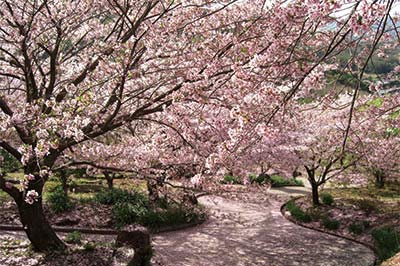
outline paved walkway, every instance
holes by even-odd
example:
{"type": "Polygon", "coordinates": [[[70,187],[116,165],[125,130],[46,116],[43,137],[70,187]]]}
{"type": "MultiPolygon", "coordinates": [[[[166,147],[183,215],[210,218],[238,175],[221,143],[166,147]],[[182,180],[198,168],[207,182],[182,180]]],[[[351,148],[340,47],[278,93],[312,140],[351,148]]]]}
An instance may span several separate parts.
{"type": "Polygon", "coordinates": [[[161,234],[154,237],[155,259],[158,265],[177,266],[241,266],[254,265],[273,266],[277,265],[288,266],[296,265],[307,266],[366,266],[373,265],[374,257],[372,251],[365,247],[356,243],[298,226],[286,220],[280,213],[280,205],[288,198],[282,195],[271,200],[269,196],[251,194],[249,198],[243,198],[231,200],[215,196],[207,196],[200,198],[201,203],[207,206],[211,211],[211,217],[205,224],[185,230],[161,234]]]}

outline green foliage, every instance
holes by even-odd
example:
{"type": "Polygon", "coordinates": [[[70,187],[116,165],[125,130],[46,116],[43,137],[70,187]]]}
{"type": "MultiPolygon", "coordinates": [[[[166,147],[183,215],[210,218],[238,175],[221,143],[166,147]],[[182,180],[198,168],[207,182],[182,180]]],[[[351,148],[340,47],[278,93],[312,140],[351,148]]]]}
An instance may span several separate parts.
{"type": "Polygon", "coordinates": [[[397,54],[398,51],[392,50],[394,51],[385,51],[389,54],[387,58],[377,57],[379,56],[373,56],[371,60],[368,64],[366,70],[367,73],[386,74],[390,72],[398,65],[399,65],[399,62],[397,54]]]}
{"type": "Polygon", "coordinates": [[[384,101],[384,99],[380,97],[377,97],[371,100],[366,104],[369,106],[373,106],[379,108],[381,107],[384,101]]]}
{"type": "Polygon", "coordinates": [[[368,215],[372,213],[372,212],[376,212],[378,209],[378,205],[377,201],[368,199],[362,199],[358,201],[357,202],[358,207],[362,210],[368,215]]]}
{"type": "Polygon", "coordinates": [[[96,244],[93,242],[86,242],[83,246],[84,250],[90,252],[95,250],[96,248],[96,244]]]}
{"type": "Polygon", "coordinates": [[[389,115],[389,118],[394,120],[398,118],[400,115],[400,109],[398,109],[394,111],[389,115]]]}
{"type": "Polygon", "coordinates": [[[47,197],[47,201],[49,204],[51,209],[56,213],[61,213],[69,210],[73,208],[73,205],[68,196],[64,192],[63,188],[61,186],[57,186],[52,192],[48,193],[47,197]]]}
{"type": "Polygon", "coordinates": [[[340,225],[340,222],[338,220],[327,218],[329,217],[324,217],[326,218],[323,218],[321,222],[322,222],[322,224],[326,229],[331,230],[335,230],[339,229],[340,225]]]}
{"type": "Polygon", "coordinates": [[[271,180],[271,186],[273,187],[292,186],[304,186],[304,184],[301,180],[293,179],[288,179],[283,177],[279,175],[272,175],[270,176],[271,180]]]}
{"type": "Polygon", "coordinates": [[[111,189],[113,190],[109,190],[101,191],[95,195],[94,199],[101,204],[109,205],[113,205],[119,203],[129,203],[129,202],[142,205],[148,205],[148,199],[142,194],[138,192],[134,191],[130,192],[125,190],[119,189],[111,189]]]}
{"type": "Polygon", "coordinates": [[[310,215],[302,210],[301,208],[296,205],[294,201],[293,202],[292,200],[288,202],[286,206],[287,209],[293,217],[297,220],[301,222],[308,223],[312,221],[312,219],[310,215]]]}
{"type": "Polygon", "coordinates": [[[70,244],[81,244],[82,236],[80,232],[78,231],[74,231],[72,232],[67,234],[66,239],[65,237],[65,242],[69,243],[70,244]]]}
{"type": "MultiPolygon", "coordinates": [[[[328,83],[337,82],[345,86],[353,88],[356,88],[358,84],[358,78],[350,73],[351,72],[347,72],[341,71],[334,70],[326,72],[326,76],[328,83]]],[[[369,84],[362,80],[361,85],[361,90],[368,91],[369,91],[369,84]]]]}
{"type": "Polygon", "coordinates": [[[323,204],[328,205],[332,205],[334,201],[334,199],[332,195],[328,193],[321,193],[321,195],[320,196],[323,203],[323,204]]]}
{"type": "Polygon", "coordinates": [[[146,216],[142,218],[142,224],[148,227],[153,228],[157,228],[161,226],[168,226],[187,223],[197,221],[203,219],[204,217],[193,210],[182,208],[177,207],[179,206],[172,206],[165,210],[159,211],[152,211],[148,212],[146,216]]]}
{"type": "Polygon", "coordinates": [[[387,127],[385,133],[386,137],[390,138],[391,137],[396,137],[400,135],[400,128],[396,127],[387,127]]]}
{"type": "Polygon", "coordinates": [[[374,239],[376,248],[377,248],[377,253],[380,260],[385,260],[391,257],[400,251],[400,232],[396,232],[393,228],[392,228],[385,227],[373,230],[371,234],[374,239]]]}
{"type": "Polygon", "coordinates": [[[353,233],[354,234],[358,235],[362,233],[367,229],[370,227],[370,223],[368,221],[364,221],[362,222],[354,222],[350,224],[348,228],[349,232],[353,233]]]}
{"type": "Polygon", "coordinates": [[[239,177],[234,176],[230,175],[225,175],[223,179],[223,180],[219,181],[223,184],[242,184],[242,183],[239,177]]]}
{"type": "Polygon", "coordinates": [[[68,169],[67,175],[72,175],[77,178],[82,178],[86,176],[86,169],[84,168],[76,168],[74,169],[68,169]]]}
{"type": "Polygon", "coordinates": [[[140,224],[152,228],[156,228],[161,226],[187,223],[203,218],[193,209],[189,209],[176,205],[170,205],[165,198],[161,198],[157,204],[159,208],[155,209],[152,209],[146,196],[138,192],[130,192],[118,189],[114,189],[97,193],[95,197],[96,201],[102,204],[113,205],[112,212],[117,227],[121,227],[128,224],[140,224]]]}
{"type": "Polygon", "coordinates": [[[307,211],[307,212],[310,216],[313,222],[314,221],[318,221],[324,217],[325,217],[325,216],[322,210],[318,208],[312,208],[307,211]]]}
{"type": "Polygon", "coordinates": [[[298,99],[297,102],[301,105],[312,103],[315,99],[311,97],[302,97],[298,99]]]}
{"type": "Polygon", "coordinates": [[[118,227],[122,227],[123,225],[137,223],[141,223],[141,220],[148,215],[148,208],[140,202],[128,201],[130,202],[119,202],[114,205],[112,209],[112,212],[115,219],[118,227]]]}
{"type": "Polygon", "coordinates": [[[253,174],[249,175],[249,180],[251,184],[258,183],[256,184],[263,185],[271,182],[271,177],[269,175],[265,174],[255,175],[256,174],[253,174]]]}
{"type": "Polygon", "coordinates": [[[55,191],[58,187],[62,187],[58,181],[58,180],[55,181],[51,179],[45,183],[45,188],[46,192],[50,193],[55,191]]]}
{"type": "Polygon", "coordinates": [[[0,148],[0,157],[3,157],[3,162],[1,163],[0,161],[0,169],[1,169],[5,172],[13,172],[20,168],[21,166],[21,165],[17,159],[16,159],[6,151],[4,149],[0,148]]]}

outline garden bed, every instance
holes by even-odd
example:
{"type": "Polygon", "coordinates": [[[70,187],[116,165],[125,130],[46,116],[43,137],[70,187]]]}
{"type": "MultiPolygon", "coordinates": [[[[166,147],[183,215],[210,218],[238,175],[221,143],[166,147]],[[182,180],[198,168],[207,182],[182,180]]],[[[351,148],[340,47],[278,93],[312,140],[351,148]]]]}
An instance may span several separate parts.
{"type": "Polygon", "coordinates": [[[325,190],[321,197],[322,201],[320,206],[313,208],[311,197],[303,197],[293,200],[286,204],[283,210],[284,215],[295,222],[305,226],[358,241],[371,247],[375,250],[380,260],[382,261],[394,255],[400,248],[400,226],[399,222],[400,216],[400,198],[390,193],[378,190],[357,188],[350,189],[333,189],[325,190]]]}
{"type": "MultiPolygon", "coordinates": [[[[203,208],[199,205],[180,204],[174,203],[161,199],[159,203],[153,205],[149,203],[146,195],[138,192],[129,192],[118,189],[111,191],[107,190],[96,194],[83,200],[78,200],[73,197],[64,198],[59,190],[56,195],[52,194],[45,195],[46,200],[44,205],[45,215],[53,226],[64,227],[82,228],[103,229],[118,229],[127,224],[141,224],[153,231],[162,231],[166,228],[181,227],[186,225],[199,223],[205,220],[206,216],[203,208]]],[[[16,204],[12,201],[5,201],[0,206],[0,224],[21,226],[16,204]]]]}

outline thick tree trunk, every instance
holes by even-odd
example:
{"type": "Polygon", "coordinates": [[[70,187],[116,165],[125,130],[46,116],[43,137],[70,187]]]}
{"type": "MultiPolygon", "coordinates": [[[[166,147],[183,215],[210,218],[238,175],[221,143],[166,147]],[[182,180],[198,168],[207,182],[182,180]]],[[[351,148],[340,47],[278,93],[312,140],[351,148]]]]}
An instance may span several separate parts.
{"type": "MultiPolygon", "coordinates": [[[[51,227],[43,212],[43,206],[42,202],[43,196],[43,187],[48,177],[42,177],[37,174],[35,174],[34,179],[28,181],[28,185],[24,193],[28,193],[31,191],[35,191],[39,196],[30,202],[31,203],[26,202],[27,196],[26,194],[21,193],[15,197],[13,196],[17,204],[21,222],[25,231],[35,250],[45,252],[47,251],[62,250],[66,248],[65,244],[59,238],[51,227]]],[[[39,173],[33,170],[26,167],[25,174],[31,173],[39,173]]]]}
{"type": "Polygon", "coordinates": [[[113,188],[113,182],[115,175],[105,171],[106,172],[103,172],[104,175],[106,179],[107,183],[109,189],[112,190],[113,188]]]}
{"type": "Polygon", "coordinates": [[[312,196],[313,206],[316,207],[320,205],[319,197],[318,186],[317,184],[313,183],[311,183],[312,192],[312,196]]]}
{"type": "Polygon", "coordinates": [[[34,248],[38,251],[45,251],[62,250],[66,248],[65,244],[58,237],[51,227],[43,212],[42,201],[40,197],[37,201],[32,204],[29,204],[23,201],[17,203],[20,216],[24,229],[34,248]]]}

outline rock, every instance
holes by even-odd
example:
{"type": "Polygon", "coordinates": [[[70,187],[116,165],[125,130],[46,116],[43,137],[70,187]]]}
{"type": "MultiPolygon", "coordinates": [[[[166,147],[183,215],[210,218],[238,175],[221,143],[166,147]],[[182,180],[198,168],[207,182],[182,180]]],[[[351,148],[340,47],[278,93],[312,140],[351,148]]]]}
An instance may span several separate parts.
{"type": "Polygon", "coordinates": [[[151,245],[150,239],[150,235],[148,229],[142,226],[134,225],[130,225],[125,227],[124,227],[118,235],[117,237],[116,244],[117,247],[124,246],[126,246],[134,248],[140,248],[151,245]]]}
{"type": "Polygon", "coordinates": [[[151,258],[152,252],[150,234],[146,227],[135,225],[130,225],[123,228],[118,235],[116,241],[116,245],[117,249],[114,254],[113,259],[116,258],[117,255],[126,252],[126,250],[121,250],[122,247],[129,248],[134,250],[133,256],[128,260],[128,266],[143,266],[148,265],[151,258]]]}
{"type": "Polygon", "coordinates": [[[126,266],[130,259],[134,257],[135,252],[133,248],[125,247],[119,247],[114,251],[112,259],[112,263],[111,266],[126,266]]]}

